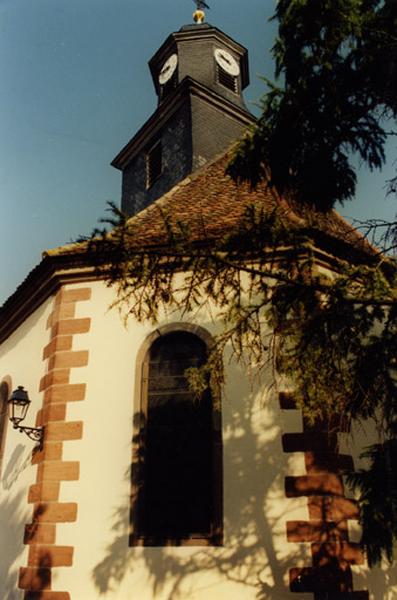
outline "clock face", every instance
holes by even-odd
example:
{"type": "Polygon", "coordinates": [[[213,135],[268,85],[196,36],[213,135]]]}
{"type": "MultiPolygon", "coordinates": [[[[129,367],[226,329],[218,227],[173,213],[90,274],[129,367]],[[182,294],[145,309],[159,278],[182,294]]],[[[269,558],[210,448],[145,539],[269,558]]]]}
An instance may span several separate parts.
{"type": "Polygon", "coordinates": [[[227,51],[223,49],[217,48],[214,52],[215,59],[218,64],[229,74],[235,77],[239,75],[240,69],[238,64],[234,57],[227,51]]]}
{"type": "Polygon", "coordinates": [[[174,53],[166,60],[159,74],[159,81],[160,85],[163,85],[171,78],[175,71],[178,63],[178,58],[176,53],[174,53]]]}

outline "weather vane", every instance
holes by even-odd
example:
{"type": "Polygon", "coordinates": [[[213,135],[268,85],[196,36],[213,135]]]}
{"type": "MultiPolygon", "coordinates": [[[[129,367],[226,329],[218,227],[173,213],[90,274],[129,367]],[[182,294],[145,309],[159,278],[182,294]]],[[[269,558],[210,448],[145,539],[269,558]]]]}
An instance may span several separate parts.
{"type": "Polygon", "coordinates": [[[209,5],[203,0],[193,0],[196,5],[197,9],[193,14],[193,18],[195,22],[195,23],[200,24],[204,22],[205,18],[205,14],[204,10],[205,8],[210,9],[209,5]]]}

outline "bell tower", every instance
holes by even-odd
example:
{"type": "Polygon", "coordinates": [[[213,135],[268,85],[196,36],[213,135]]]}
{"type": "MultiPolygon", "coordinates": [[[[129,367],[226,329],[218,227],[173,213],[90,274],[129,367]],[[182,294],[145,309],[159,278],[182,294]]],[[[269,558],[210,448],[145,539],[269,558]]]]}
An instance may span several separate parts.
{"type": "Polygon", "coordinates": [[[202,22],[196,17],[204,14],[198,9],[193,16],[197,23],[185,26],[168,37],[149,62],[149,66],[158,100],[158,106],[155,112],[113,160],[112,165],[122,171],[122,210],[129,215],[135,214],[168,191],[180,181],[226,148],[244,132],[255,119],[247,110],[242,93],[249,82],[248,65],[248,53],[245,48],[217,28],[202,22]]]}
{"type": "Polygon", "coordinates": [[[185,77],[189,77],[230,102],[246,110],[242,92],[249,83],[247,50],[222,32],[208,24],[183,26],[179,32],[171,34],[149,62],[150,69],[160,104],[167,99],[168,94],[181,83],[185,77]]]}

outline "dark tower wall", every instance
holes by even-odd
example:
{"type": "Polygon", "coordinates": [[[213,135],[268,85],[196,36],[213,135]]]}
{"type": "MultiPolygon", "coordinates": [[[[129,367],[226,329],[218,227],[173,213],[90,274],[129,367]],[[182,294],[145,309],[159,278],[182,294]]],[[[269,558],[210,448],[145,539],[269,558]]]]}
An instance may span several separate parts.
{"type": "Polygon", "coordinates": [[[242,122],[229,113],[225,112],[224,108],[212,104],[198,97],[194,96],[191,101],[192,113],[192,129],[193,151],[192,164],[193,162],[193,171],[202,166],[209,160],[226,149],[245,132],[248,126],[248,122],[242,122]]]}
{"type": "Polygon", "coordinates": [[[187,101],[169,120],[160,131],[155,133],[147,142],[146,148],[135,157],[123,171],[122,186],[122,198],[121,207],[122,211],[130,215],[135,214],[168,191],[179,181],[186,177],[192,170],[192,141],[191,112],[190,105],[187,101]],[[161,176],[155,181],[151,187],[147,189],[146,153],[154,143],[161,139],[163,163],[161,176]]]}

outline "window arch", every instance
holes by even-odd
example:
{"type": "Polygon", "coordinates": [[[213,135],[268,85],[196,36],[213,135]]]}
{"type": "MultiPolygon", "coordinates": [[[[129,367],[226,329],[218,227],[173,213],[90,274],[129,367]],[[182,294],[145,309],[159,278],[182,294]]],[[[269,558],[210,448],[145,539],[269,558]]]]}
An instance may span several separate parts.
{"type": "Polygon", "coordinates": [[[198,397],[190,388],[185,369],[202,366],[207,360],[207,346],[204,340],[195,333],[183,329],[161,334],[151,344],[142,363],[141,408],[135,456],[132,469],[133,483],[132,527],[131,541],[132,545],[168,545],[197,544],[220,545],[222,540],[222,453],[220,419],[209,388],[198,397]]]}
{"type": "Polygon", "coordinates": [[[6,431],[8,419],[8,407],[7,403],[9,396],[10,392],[10,388],[7,381],[3,380],[0,384],[0,473],[1,475],[3,457],[4,453],[5,445],[5,441],[6,431]]]}

